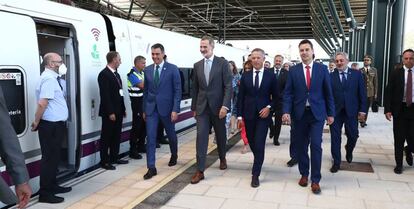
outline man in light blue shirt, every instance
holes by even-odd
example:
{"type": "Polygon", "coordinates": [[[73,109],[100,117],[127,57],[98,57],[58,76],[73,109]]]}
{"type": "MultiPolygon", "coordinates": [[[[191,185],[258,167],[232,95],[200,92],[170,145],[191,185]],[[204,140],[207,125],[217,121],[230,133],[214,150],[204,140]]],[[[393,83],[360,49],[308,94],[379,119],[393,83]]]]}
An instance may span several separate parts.
{"type": "Polygon", "coordinates": [[[40,177],[39,202],[52,203],[59,203],[64,201],[64,198],[56,196],[55,194],[64,193],[71,191],[71,187],[62,187],[57,184],[56,175],[60,157],[60,146],[66,130],[65,122],[68,117],[68,109],[64,93],[64,89],[60,81],[59,74],[63,74],[66,73],[66,68],[60,56],[55,53],[47,53],[44,57],[45,69],[41,75],[41,79],[36,89],[36,96],[38,103],[37,109],[35,115],[35,119],[32,124],[32,131],[38,131],[39,138],[42,155],[40,177]]]}

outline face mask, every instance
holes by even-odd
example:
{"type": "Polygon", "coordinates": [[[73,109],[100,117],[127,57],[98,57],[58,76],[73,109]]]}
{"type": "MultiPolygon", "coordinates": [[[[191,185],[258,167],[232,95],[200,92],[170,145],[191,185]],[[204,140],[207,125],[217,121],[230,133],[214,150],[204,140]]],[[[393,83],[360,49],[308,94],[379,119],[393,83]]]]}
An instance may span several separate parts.
{"type": "Polygon", "coordinates": [[[59,66],[58,70],[58,74],[61,75],[65,75],[67,72],[67,68],[65,64],[63,63],[59,66]]]}

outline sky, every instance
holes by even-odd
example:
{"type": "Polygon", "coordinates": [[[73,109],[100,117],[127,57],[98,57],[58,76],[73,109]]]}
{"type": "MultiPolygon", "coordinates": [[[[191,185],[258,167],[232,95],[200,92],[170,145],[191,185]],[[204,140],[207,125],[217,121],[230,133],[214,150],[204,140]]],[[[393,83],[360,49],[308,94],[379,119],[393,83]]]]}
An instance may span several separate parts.
{"type": "MultiPolygon", "coordinates": [[[[271,57],[277,54],[281,54],[289,60],[300,59],[298,51],[298,44],[301,40],[252,40],[248,41],[228,41],[225,43],[231,43],[235,47],[243,49],[247,49],[252,50],[255,48],[261,48],[271,57]]],[[[409,24],[408,20],[414,20],[414,12],[409,12],[414,10],[414,0],[407,0],[406,10],[405,27],[405,33],[414,32],[414,24],[409,24]]],[[[315,54],[316,58],[330,58],[319,45],[315,40],[310,40],[314,43],[315,54]]],[[[268,60],[272,62],[274,60],[268,60]]]]}

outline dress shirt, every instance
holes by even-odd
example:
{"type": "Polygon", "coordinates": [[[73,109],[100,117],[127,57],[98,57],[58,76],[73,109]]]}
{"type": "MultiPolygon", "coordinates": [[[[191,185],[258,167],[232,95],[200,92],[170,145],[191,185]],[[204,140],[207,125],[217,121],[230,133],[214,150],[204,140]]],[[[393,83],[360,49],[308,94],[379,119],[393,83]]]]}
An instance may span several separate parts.
{"type": "MultiPolygon", "coordinates": [[[[159,71],[159,78],[161,78],[162,68],[163,70],[164,61],[162,61],[159,65],[158,63],[159,69],[158,68],[159,71]]],[[[157,64],[154,63],[154,75],[155,77],[156,68],[157,64]]]]}
{"type": "Polygon", "coordinates": [[[338,68],[339,73],[339,77],[341,82],[342,82],[342,77],[341,73],[344,72],[344,75],[347,80],[348,78],[348,68],[346,68],[346,69],[342,71],[339,69],[338,68]]]}
{"type": "Polygon", "coordinates": [[[68,109],[63,89],[60,86],[57,79],[58,75],[56,72],[50,69],[46,68],[44,72],[42,72],[40,81],[36,89],[36,97],[38,102],[41,99],[48,99],[48,104],[43,114],[41,119],[53,122],[62,121],[66,121],[68,117],[68,109]]]}
{"type": "MultiPolygon", "coordinates": [[[[258,77],[259,75],[259,85],[258,85],[260,89],[261,82],[263,77],[264,68],[262,68],[258,70],[260,71],[258,77]]],[[[253,86],[255,86],[255,78],[257,69],[254,69],[253,67],[253,86]]]]}
{"type": "MultiPolygon", "coordinates": [[[[308,65],[307,65],[303,63],[302,62],[304,75],[305,81],[305,86],[306,84],[306,70],[307,72],[306,66],[307,66],[311,67],[309,68],[310,74],[310,81],[313,82],[311,81],[312,75],[313,61],[308,65]]],[[[309,107],[310,105],[309,101],[308,100],[307,98],[306,103],[306,107],[309,107]]]]}

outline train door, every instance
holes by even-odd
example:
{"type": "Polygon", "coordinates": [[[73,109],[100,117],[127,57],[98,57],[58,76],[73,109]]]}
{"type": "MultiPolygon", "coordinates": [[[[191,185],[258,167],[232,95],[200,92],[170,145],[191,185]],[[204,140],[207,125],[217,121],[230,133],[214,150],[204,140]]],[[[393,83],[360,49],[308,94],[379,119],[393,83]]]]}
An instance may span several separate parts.
{"type": "MultiPolygon", "coordinates": [[[[35,19],[36,24],[37,38],[39,49],[39,56],[42,57],[47,53],[52,52],[58,53],[62,58],[68,70],[66,75],[62,75],[61,77],[63,81],[63,90],[65,91],[66,99],[69,111],[69,116],[67,122],[67,129],[61,147],[61,151],[58,178],[61,178],[69,175],[76,171],[76,166],[78,162],[79,148],[78,138],[79,126],[77,118],[78,118],[77,92],[78,84],[77,85],[78,78],[78,61],[77,56],[75,31],[70,24],[51,22],[35,19]]],[[[44,66],[41,66],[40,71],[44,71],[44,66]]]]}

